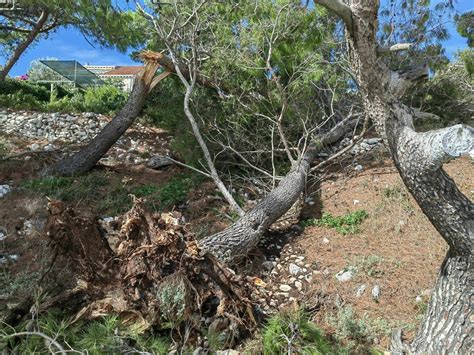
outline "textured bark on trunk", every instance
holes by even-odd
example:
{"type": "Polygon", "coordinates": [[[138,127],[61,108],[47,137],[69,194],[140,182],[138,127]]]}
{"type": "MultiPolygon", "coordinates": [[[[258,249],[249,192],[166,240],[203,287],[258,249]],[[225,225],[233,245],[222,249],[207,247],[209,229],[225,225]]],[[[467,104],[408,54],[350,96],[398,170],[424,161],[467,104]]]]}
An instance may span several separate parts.
{"type": "Polygon", "coordinates": [[[12,68],[16,63],[28,47],[36,38],[41,31],[49,16],[49,11],[43,10],[38,20],[34,26],[28,34],[25,40],[18,45],[15,49],[2,70],[0,72],[0,81],[4,81],[12,68]]]}
{"type": "Polygon", "coordinates": [[[46,175],[50,175],[67,176],[84,173],[90,170],[106,153],[134,122],[140,113],[142,109],[148,94],[159,81],[166,77],[169,72],[163,73],[156,77],[154,76],[159,64],[156,62],[149,61],[135,80],[133,89],[125,105],[112,120],[104,128],[97,136],[82,149],[74,155],[64,158],[42,172],[46,175]]]}
{"type": "Polygon", "coordinates": [[[224,261],[230,263],[246,255],[250,250],[256,246],[266,230],[292,207],[304,190],[311,164],[320,148],[325,145],[329,145],[335,143],[353,128],[353,123],[346,119],[338,124],[329,132],[321,136],[319,140],[311,147],[306,152],[298,161],[294,163],[290,171],[280,182],[277,187],[268,194],[260,203],[231,226],[225,230],[203,239],[199,243],[202,248],[224,261]]]}
{"type": "Polygon", "coordinates": [[[399,103],[399,99],[410,85],[424,76],[423,71],[416,70],[402,73],[391,72],[377,56],[376,40],[378,0],[352,0],[351,5],[351,26],[348,30],[349,55],[352,69],[356,75],[363,95],[365,110],[374,122],[377,130],[390,150],[394,162],[406,186],[424,213],[449,245],[449,251],[443,264],[425,316],[412,344],[402,349],[394,347],[393,351],[404,351],[416,353],[437,353],[466,354],[472,352],[473,343],[471,304],[473,280],[472,253],[474,246],[474,204],[460,192],[455,183],[441,168],[444,163],[468,152],[474,148],[473,128],[460,125],[436,131],[418,133],[414,131],[412,110],[399,103]]]}

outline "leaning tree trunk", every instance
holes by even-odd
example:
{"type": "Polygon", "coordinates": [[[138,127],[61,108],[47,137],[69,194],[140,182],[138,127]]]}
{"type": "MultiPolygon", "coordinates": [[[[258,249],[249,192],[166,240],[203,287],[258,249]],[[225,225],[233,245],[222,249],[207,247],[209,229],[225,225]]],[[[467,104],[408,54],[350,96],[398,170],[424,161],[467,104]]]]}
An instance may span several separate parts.
{"type": "Polygon", "coordinates": [[[306,180],[312,163],[321,147],[335,143],[354,127],[354,121],[349,121],[349,119],[345,119],[319,138],[292,167],[290,171],[280,182],[277,187],[273,190],[259,203],[251,210],[230,227],[220,232],[205,238],[200,241],[200,246],[220,259],[229,263],[247,255],[249,251],[257,245],[260,239],[268,228],[289,210],[298,199],[306,185],[306,180]]]}
{"type": "Polygon", "coordinates": [[[142,109],[148,94],[158,82],[167,76],[170,72],[166,71],[158,76],[154,76],[159,65],[155,58],[145,57],[148,61],[144,68],[135,80],[133,89],[125,105],[112,120],[104,128],[97,136],[82,149],[74,155],[64,158],[45,170],[43,174],[52,175],[67,176],[84,173],[90,170],[106,153],[134,122],[140,113],[142,109]]]}
{"type": "Polygon", "coordinates": [[[474,204],[460,192],[455,183],[442,169],[442,165],[446,162],[467,153],[474,148],[473,128],[461,125],[440,130],[422,133],[415,132],[413,125],[413,115],[410,109],[399,103],[399,99],[413,82],[427,76],[426,71],[414,70],[396,73],[389,70],[377,56],[376,40],[378,0],[353,1],[350,9],[351,16],[347,17],[347,5],[344,19],[348,33],[349,55],[352,68],[358,80],[364,99],[365,110],[375,123],[378,133],[382,136],[390,151],[396,166],[404,183],[424,213],[449,245],[449,250],[444,261],[425,316],[413,342],[408,346],[394,350],[418,353],[445,353],[466,354],[471,352],[473,343],[471,306],[473,270],[472,266],[474,243],[474,204]]]}
{"type": "Polygon", "coordinates": [[[31,30],[28,34],[24,41],[19,44],[14,50],[4,67],[0,72],[0,81],[4,81],[12,68],[14,66],[21,56],[36,38],[41,31],[49,16],[49,11],[43,10],[37,22],[36,22],[31,30]]]}

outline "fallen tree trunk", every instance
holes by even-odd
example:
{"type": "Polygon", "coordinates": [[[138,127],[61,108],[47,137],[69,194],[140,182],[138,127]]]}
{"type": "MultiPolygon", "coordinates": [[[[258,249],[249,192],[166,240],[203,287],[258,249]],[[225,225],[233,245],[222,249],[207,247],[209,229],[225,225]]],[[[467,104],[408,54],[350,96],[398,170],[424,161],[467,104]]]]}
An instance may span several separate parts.
{"type": "MultiPolygon", "coordinates": [[[[94,139],[78,152],[57,162],[43,171],[43,175],[69,176],[84,173],[92,169],[95,165],[120,138],[135,121],[142,109],[147,96],[157,84],[171,73],[176,73],[176,68],[172,60],[163,54],[148,51],[141,54],[141,56],[147,63],[143,70],[138,76],[135,81],[133,89],[125,105],[114,118],[94,139]],[[154,75],[159,66],[165,67],[165,72],[155,77],[154,75]]],[[[216,84],[199,74],[196,77],[196,83],[208,87],[217,88],[216,84]]],[[[190,76],[189,70],[183,66],[178,66],[183,76],[189,78],[190,76]]]]}
{"type": "Polygon", "coordinates": [[[124,107],[118,113],[91,142],[78,152],[57,162],[44,170],[43,175],[52,175],[67,176],[84,173],[90,170],[106,153],[134,122],[140,113],[142,109],[148,94],[154,87],[157,83],[168,76],[169,72],[166,71],[155,77],[155,74],[159,66],[158,60],[161,56],[150,55],[149,53],[145,53],[141,56],[146,60],[146,64],[135,80],[133,89],[124,107]]]}
{"type": "Polygon", "coordinates": [[[278,186],[273,190],[254,208],[248,212],[230,227],[220,232],[208,237],[202,239],[199,243],[202,248],[224,261],[230,263],[235,261],[243,257],[253,248],[257,245],[260,239],[268,228],[288,211],[298,199],[306,186],[306,182],[310,167],[317,154],[323,146],[335,143],[353,128],[355,122],[349,118],[342,121],[327,133],[320,136],[315,143],[311,145],[299,160],[295,162],[290,171],[280,182],[278,186]]]}

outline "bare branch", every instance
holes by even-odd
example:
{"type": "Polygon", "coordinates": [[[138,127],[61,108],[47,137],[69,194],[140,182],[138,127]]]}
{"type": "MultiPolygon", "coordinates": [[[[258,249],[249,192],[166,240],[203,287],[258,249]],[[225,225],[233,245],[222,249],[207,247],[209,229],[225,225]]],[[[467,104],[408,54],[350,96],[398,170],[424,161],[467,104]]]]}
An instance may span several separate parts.
{"type": "Polygon", "coordinates": [[[400,43],[387,47],[378,47],[377,49],[377,53],[381,55],[382,55],[394,52],[407,50],[411,48],[414,45],[410,43],[400,43]]]}
{"type": "Polygon", "coordinates": [[[315,0],[314,2],[323,6],[341,18],[345,24],[348,31],[352,34],[353,32],[353,25],[352,12],[351,7],[339,0],[315,0]]]}

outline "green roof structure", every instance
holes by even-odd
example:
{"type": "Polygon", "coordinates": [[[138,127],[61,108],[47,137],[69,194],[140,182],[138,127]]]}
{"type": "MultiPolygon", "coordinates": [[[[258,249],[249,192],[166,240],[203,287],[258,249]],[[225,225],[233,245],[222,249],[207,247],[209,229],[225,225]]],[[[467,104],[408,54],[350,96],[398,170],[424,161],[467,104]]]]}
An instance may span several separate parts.
{"type": "MultiPolygon", "coordinates": [[[[74,86],[78,86],[83,88],[100,85],[105,83],[95,74],[87,69],[78,62],[74,60],[40,60],[40,62],[56,72],[66,79],[65,82],[72,82],[74,86]]],[[[49,81],[52,82],[59,82],[57,81],[49,81]]]]}

